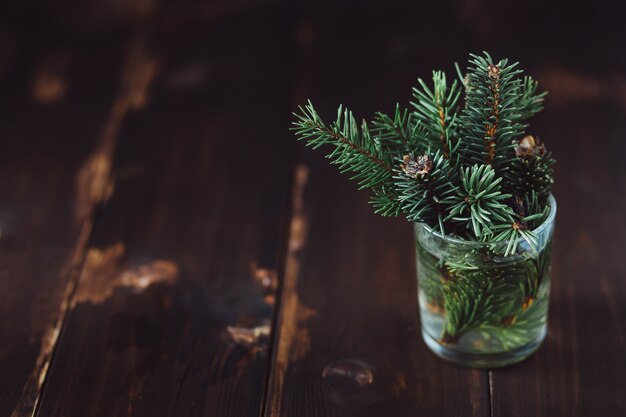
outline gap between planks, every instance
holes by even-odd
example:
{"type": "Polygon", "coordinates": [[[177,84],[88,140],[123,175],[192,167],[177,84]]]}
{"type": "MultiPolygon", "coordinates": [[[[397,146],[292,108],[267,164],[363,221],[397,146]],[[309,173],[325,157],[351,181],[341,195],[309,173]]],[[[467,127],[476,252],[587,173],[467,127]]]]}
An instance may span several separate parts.
{"type": "Polygon", "coordinates": [[[300,270],[300,262],[299,255],[306,242],[308,223],[308,219],[304,207],[304,193],[309,175],[308,167],[303,164],[298,164],[295,169],[292,191],[290,219],[282,287],[276,320],[273,331],[273,343],[275,347],[272,351],[270,366],[264,401],[261,410],[261,415],[266,417],[279,416],[285,374],[292,350],[292,345],[297,336],[299,319],[298,315],[299,303],[297,291],[297,282],[300,270]]]}

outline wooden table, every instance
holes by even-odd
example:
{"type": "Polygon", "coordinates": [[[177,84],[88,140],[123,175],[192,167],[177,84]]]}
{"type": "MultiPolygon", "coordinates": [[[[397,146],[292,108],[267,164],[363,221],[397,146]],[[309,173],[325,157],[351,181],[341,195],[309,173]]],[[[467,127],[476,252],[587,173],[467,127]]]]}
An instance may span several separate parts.
{"type": "Polygon", "coordinates": [[[538,1],[506,7],[483,1],[421,6],[389,5],[285,4],[273,1],[213,3],[133,0],[128,2],[60,2],[59,8],[16,2],[2,7],[0,22],[0,416],[546,416],[625,416],[626,412],[626,74],[623,13],[620,8],[566,5],[546,5],[538,1]],[[396,99],[407,104],[417,76],[428,77],[432,67],[453,71],[452,63],[482,49],[517,59],[550,91],[546,109],[531,127],[558,157],[556,192],[559,205],[553,260],[553,276],[548,339],[536,354],[519,365],[497,370],[471,370],[444,363],[429,352],[420,338],[412,232],[407,221],[375,217],[367,203],[368,193],[359,192],[318,154],[303,150],[288,130],[292,111],[309,96],[328,118],[340,101],[367,118],[376,110],[391,111],[396,99]]]}

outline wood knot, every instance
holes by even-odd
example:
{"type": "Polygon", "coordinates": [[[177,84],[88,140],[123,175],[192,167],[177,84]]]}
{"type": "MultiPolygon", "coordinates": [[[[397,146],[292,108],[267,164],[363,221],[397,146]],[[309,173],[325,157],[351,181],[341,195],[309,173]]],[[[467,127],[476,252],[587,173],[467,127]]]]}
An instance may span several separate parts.
{"type": "Polygon", "coordinates": [[[373,367],[363,361],[355,359],[342,359],[329,364],[323,369],[322,374],[323,381],[326,386],[330,398],[334,401],[343,405],[351,407],[364,407],[373,404],[381,399],[381,386],[375,384],[374,371],[373,367]]]}
{"type": "Polygon", "coordinates": [[[322,373],[322,377],[326,379],[327,378],[336,377],[347,378],[353,381],[358,385],[362,387],[369,384],[372,384],[374,380],[373,371],[369,365],[359,360],[348,359],[346,360],[340,360],[332,363],[325,367],[322,373]]]}
{"type": "Polygon", "coordinates": [[[265,322],[257,326],[248,327],[238,326],[227,326],[226,330],[231,339],[236,343],[251,348],[261,344],[265,345],[270,335],[271,327],[269,322],[265,322]]]}

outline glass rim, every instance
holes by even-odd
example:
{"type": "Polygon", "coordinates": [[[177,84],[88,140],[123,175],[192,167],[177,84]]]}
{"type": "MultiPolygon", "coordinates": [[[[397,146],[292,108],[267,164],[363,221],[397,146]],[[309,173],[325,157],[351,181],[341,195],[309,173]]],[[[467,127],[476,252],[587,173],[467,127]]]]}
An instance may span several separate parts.
{"type": "MultiPolygon", "coordinates": [[[[414,222],[414,225],[422,227],[428,232],[440,239],[444,240],[444,241],[461,245],[472,246],[483,246],[507,244],[507,242],[481,241],[465,240],[447,235],[443,235],[439,232],[435,230],[425,223],[414,222]]],[[[550,211],[546,220],[531,232],[536,235],[540,234],[546,228],[554,222],[557,210],[557,203],[552,193],[550,193],[548,197],[548,206],[550,211]]],[[[517,243],[524,241],[524,238],[519,238],[517,243]]]]}

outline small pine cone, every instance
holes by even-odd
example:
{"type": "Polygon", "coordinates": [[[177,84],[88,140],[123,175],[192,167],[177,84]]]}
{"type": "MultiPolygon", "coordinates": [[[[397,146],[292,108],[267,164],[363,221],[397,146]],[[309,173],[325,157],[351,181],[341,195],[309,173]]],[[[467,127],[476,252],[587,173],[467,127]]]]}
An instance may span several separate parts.
{"type": "Polygon", "coordinates": [[[528,135],[521,139],[515,148],[515,152],[517,157],[527,159],[532,159],[535,157],[542,157],[546,154],[546,150],[544,145],[537,140],[533,135],[528,135]]]}
{"type": "Polygon", "coordinates": [[[428,155],[422,155],[417,157],[413,157],[409,155],[404,155],[403,162],[400,166],[404,173],[409,176],[415,178],[421,175],[427,174],[431,171],[433,164],[428,155]]]}

